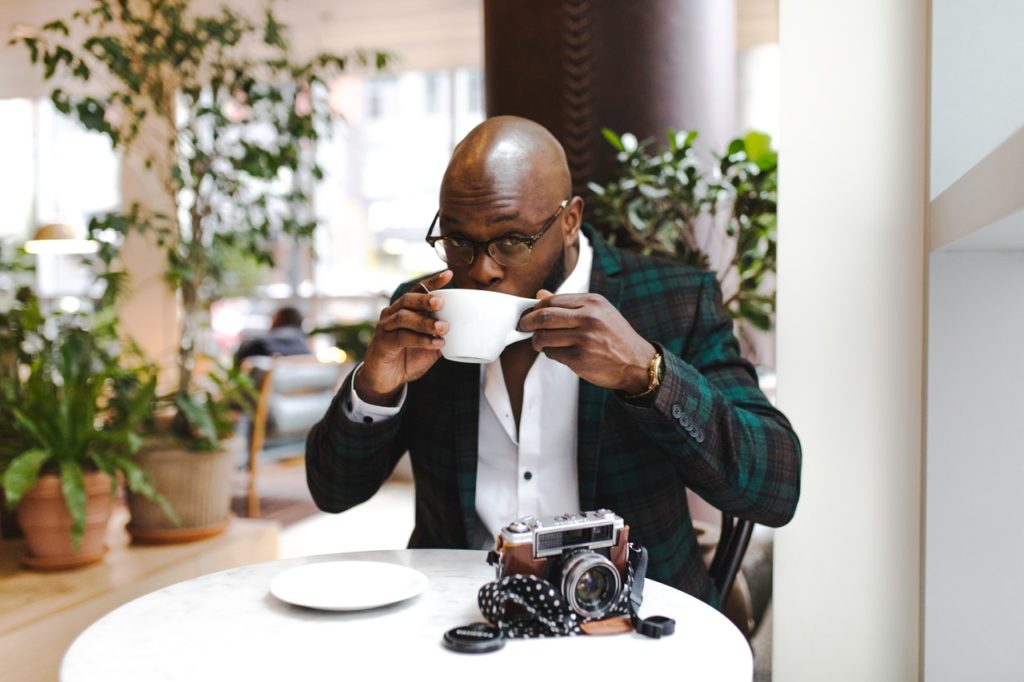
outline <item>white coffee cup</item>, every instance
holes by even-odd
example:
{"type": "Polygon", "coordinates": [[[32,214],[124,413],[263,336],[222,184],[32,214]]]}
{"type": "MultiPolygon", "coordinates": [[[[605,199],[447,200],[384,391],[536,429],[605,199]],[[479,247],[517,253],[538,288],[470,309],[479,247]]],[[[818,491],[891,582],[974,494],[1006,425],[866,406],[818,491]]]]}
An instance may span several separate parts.
{"type": "Polygon", "coordinates": [[[517,331],[518,321],[523,313],[538,303],[535,299],[523,298],[497,292],[467,289],[441,289],[430,292],[444,301],[443,307],[433,315],[449,323],[449,331],[444,337],[444,344],[441,350],[443,357],[456,362],[483,364],[493,362],[509,344],[529,338],[533,333],[517,331]]]}

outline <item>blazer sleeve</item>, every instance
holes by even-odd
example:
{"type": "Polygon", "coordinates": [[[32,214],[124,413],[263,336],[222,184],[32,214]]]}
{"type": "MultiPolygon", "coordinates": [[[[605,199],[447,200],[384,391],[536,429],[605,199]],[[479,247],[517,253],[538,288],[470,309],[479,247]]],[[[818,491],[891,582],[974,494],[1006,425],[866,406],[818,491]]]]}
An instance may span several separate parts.
{"type": "Polygon", "coordinates": [[[663,346],[664,378],[653,400],[639,405],[623,400],[626,411],[639,421],[646,435],[673,458],[687,486],[717,508],[738,517],[774,527],[786,524],[794,515],[800,490],[801,446],[787,418],[770,404],[759,388],[754,368],[741,356],[732,321],[724,309],[719,286],[712,273],[703,279],[693,326],[681,354],[667,352],[663,346]]]}
{"type": "Polygon", "coordinates": [[[322,420],[311,429],[306,442],[306,471],[307,481],[313,500],[322,511],[341,512],[361,503],[373,496],[391,473],[406,448],[402,428],[404,409],[392,418],[373,423],[354,422],[345,415],[341,402],[350,394],[352,376],[351,372],[336,395],[322,420]]]}

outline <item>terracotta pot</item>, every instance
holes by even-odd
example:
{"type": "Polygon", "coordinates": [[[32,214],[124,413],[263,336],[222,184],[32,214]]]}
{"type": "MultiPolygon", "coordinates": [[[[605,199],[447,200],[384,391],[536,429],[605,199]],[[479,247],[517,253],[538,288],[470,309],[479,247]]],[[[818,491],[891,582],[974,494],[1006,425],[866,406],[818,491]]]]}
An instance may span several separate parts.
{"type": "Polygon", "coordinates": [[[131,520],[127,528],[135,542],[150,544],[168,544],[188,542],[216,535],[224,531],[229,523],[233,471],[239,449],[244,447],[244,439],[237,437],[223,441],[223,449],[210,452],[198,452],[185,449],[172,439],[152,439],[147,441],[136,456],[136,461],[153,482],[156,490],[166,498],[181,520],[181,526],[177,525],[165,515],[159,505],[129,491],[128,498],[131,520]]]}
{"type": "Polygon", "coordinates": [[[28,552],[21,560],[26,566],[41,570],[60,570],[78,567],[100,560],[106,550],[104,543],[106,531],[114,501],[111,495],[111,478],[102,471],[85,473],[85,488],[87,497],[85,529],[79,549],[73,550],[71,534],[72,519],[65,502],[59,477],[55,475],[42,475],[33,487],[22,497],[18,507],[18,520],[23,531],[28,552]]]}
{"type": "Polygon", "coordinates": [[[4,491],[0,487],[0,537],[7,539],[20,538],[24,536],[18,523],[17,514],[17,508],[12,509],[8,508],[5,497],[4,491]]]}

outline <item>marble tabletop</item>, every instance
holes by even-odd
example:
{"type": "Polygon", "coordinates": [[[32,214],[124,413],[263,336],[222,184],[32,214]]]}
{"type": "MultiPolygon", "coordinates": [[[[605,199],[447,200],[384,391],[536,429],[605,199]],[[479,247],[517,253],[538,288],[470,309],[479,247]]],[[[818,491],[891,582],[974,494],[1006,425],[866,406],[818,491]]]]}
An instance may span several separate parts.
{"type": "Polygon", "coordinates": [[[717,610],[684,593],[649,579],[640,616],[663,615],[676,619],[676,634],[657,640],[634,634],[511,640],[500,651],[483,654],[458,654],[441,646],[444,631],[482,619],[476,604],[477,590],[495,576],[482,551],[436,550],[398,550],[325,555],[260,563],[199,577],[154,592],[121,606],[87,628],[71,645],[61,665],[62,682],[136,682],[228,680],[341,680],[372,675],[380,679],[420,679],[491,680],[572,675],[582,680],[593,674],[648,678],[669,674],[673,679],[732,682],[749,682],[752,677],[752,653],[742,634],[717,610]],[[304,563],[341,560],[377,561],[410,566],[429,577],[427,589],[410,600],[364,611],[319,611],[285,604],[269,592],[270,581],[280,572],[304,563]]]}

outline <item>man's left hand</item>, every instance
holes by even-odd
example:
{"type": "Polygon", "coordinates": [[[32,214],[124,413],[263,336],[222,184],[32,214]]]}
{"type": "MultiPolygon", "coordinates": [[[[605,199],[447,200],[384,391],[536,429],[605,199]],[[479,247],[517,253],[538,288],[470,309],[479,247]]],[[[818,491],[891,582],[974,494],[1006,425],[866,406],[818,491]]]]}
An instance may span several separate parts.
{"type": "Polygon", "coordinates": [[[648,388],[647,366],[656,352],[655,347],[638,334],[615,307],[601,295],[591,293],[553,295],[544,289],[538,293],[539,303],[520,320],[519,329],[533,332],[532,345],[534,349],[567,366],[580,377],[597,386],[622,391],[627,394],[641,393],[648,388]]]}

